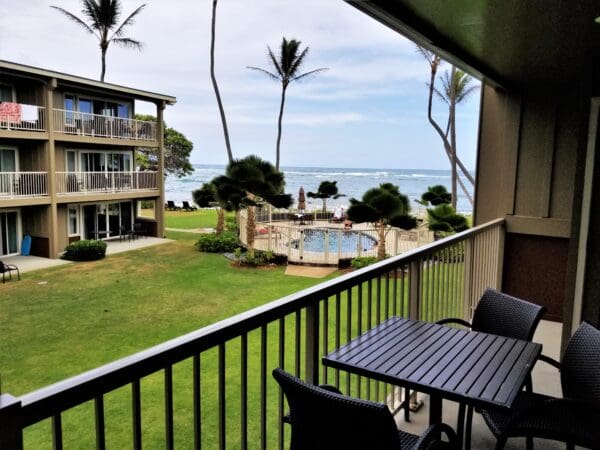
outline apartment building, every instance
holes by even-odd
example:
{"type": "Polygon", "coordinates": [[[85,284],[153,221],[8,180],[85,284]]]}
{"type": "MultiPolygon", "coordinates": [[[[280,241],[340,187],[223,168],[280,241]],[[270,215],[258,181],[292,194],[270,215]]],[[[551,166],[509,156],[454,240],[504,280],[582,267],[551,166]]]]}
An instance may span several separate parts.
{"type": "Polygon", "coordinates": [[[164,233],[163,212],[164,199],[163,154],[163,110],[177,101],[174,97],[149,92],[0,60],[0,257],[20,253],[24,235],[31,235],[31,254],[56,259],[67,244],[80,239],[112,239],[129,233],[135,228],[150,236],[162,237],[164,233]],[[136,152],[141,148],[158,149],[158,171],[140,171],[136,166],[136,152]],[[156,104],[156,122],[134,120],[136,100],[156,104]],[[141,212],[142,203],[146,206],[155,206],[141,212]]]}

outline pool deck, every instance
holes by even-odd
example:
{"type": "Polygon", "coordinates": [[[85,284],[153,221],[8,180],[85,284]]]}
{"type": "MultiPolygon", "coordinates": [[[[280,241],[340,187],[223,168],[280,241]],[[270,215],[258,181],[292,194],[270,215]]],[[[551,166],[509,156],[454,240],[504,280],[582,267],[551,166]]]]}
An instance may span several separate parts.
{"type": "MultiPolygon", "coordinates": [[[[337,247],[324,252],[310,251],[287,244],[299,240],[305,230],[314,229],[325,229],[332,230],[340,235],[346,231],[352,231],[365,233],[377,242],[379,236],[369,223],[353,224],[352,228],[347,230],[342,223],[331,223],[327,221],[315,221],[311,224],[303,225],[294,224],[290,222],[271,222],[271,231],[264,234],[256,234],[254,248],[265,251],[269,250],[275,253],[287,255],[290,262],[310,264],[337,265],[340,259],[362,256],[377,256],[377,245],[370,249],[366,250],[358,248],[354,251],[346,251],[337,247]]],[[[416,248],[432,241],[431,233],[426,230],[421,229],[413,231],[389,231],[386,236],[386,253],[396,255],[416,248]]],[[[256,228],[268,230],[269,223],[258,223],[256,228]]]]}

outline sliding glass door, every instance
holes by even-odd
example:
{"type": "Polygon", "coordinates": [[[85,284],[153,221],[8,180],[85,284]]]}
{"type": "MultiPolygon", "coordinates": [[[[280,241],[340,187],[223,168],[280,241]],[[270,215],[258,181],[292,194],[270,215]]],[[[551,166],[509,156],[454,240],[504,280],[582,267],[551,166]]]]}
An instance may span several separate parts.
{"type": "Polygon", "coordinates": [[[18,211],[9,211],[7,212],[0,212],[0,256],[18,254],[19,249],[18,244],[19,237],[18,234],[18,211]]]}
{"type": "Polygon", "coordinates": [[[84,235],[85,239],[101,239],[120,236],[124,230],[124,233],[132,229],[132,201],[126,202],[100,203],[89,205],[83,205],[84,229],[84,235]]]}

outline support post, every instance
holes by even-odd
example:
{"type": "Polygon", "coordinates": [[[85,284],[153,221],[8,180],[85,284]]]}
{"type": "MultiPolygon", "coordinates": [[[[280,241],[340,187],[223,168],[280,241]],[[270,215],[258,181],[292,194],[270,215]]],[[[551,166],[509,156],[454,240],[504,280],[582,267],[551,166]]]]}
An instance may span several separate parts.
{"type": "Polygon", "coordinates": [[[320,365],[319,356],[319,303],[306,307],[305,340],[305,374],[306,382],[313,384],[318,384],[319,370],[320,365]]]}
{"type": "Polygon", "coordinates": [[[21,401],[9,394],[0,394],[0,449],[21,450],[23,449],[23,441],[21,423],[21,401]]]}
{"type": "Polygon", "coordinates": [[[165,237],[164,212],[165,199],[164,184],[165,179],[164,162],[164,110],[166,105],[164,101],[157,103],[156,139],[158,147],[158,162],[157,185],[159,192],[159,197],[155,206],[155,218],[157,222],[157,237],[165,237]]]}
{"type": "Polygon", "coordinates": [[[57,195],[56,180],[56,152],[54,135],[56,131],[54,121],[54,92],[57,86],[57,80],[53,77],[46,85],[45,91],[46,93],[46,105],[48,134],[49,138],[46,146],[47,152],[48,188],[48,194],[50,199],[48,223],[48,257],[55,259],[59,257],[58,233],[57,195]]]}

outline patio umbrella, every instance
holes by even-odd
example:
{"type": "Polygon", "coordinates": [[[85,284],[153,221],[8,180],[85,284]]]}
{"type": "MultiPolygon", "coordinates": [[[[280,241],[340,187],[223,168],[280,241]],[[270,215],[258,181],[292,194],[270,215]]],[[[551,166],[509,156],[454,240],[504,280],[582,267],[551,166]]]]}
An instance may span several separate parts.
{"type": "Polygon", "coordinates": [[[305,210],[306,208],[306,203],[305,192],[302,186],[301,186],[299,190],[298,201],[298,209],[301,210],[305,210]]]}

